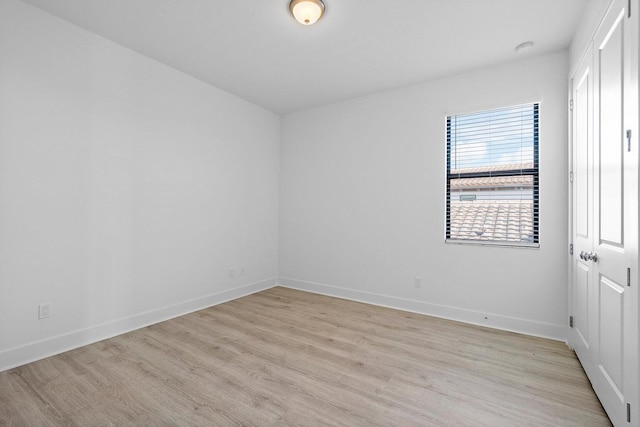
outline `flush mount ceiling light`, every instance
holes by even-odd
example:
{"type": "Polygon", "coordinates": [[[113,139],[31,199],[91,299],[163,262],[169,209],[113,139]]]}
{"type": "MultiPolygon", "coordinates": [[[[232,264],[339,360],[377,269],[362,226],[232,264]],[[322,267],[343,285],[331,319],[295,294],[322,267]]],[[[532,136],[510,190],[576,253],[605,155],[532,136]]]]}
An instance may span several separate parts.
{"type": "Polygon", "coordinates": [[[295,19],[300,23],[304,25],[311,25],[318,21],[323,15],[325,10],[325,6],[322,0],[291,0],[289,7],[290,10],[295,19]]]}

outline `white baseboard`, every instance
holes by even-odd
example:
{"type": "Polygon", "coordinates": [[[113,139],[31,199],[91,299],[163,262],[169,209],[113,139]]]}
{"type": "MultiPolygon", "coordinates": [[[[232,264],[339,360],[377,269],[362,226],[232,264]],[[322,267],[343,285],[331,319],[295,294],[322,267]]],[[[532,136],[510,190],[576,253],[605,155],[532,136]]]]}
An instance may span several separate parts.
{"type": "Polygon", "coordinates": [[[275,277],[266,280],[195,299],[128,317],[60,335],[6,350],[0,352],[0,372],[38,360],[135,330],[196,311],[232,300],[273,287],[277,281],[275,277]]]}
{"type": "Polygon", "coordinates": [[[422,314],[487,327],[560,341],[566,342],[567,336],[566,326],[539,322],[464,309],[412,300],[379,294],[338,287],[324,284],[305,281],[289,278],[279,277],[279,286],[352,300],[360,302],[422,314]]]}
{"type": "Polygon", "coordinates": [[[0,372],[74,349],[196,311],[268,289],[278,285],[294,289],[352,300],[365,303],[433,316],[472,324],[566,342],[567,331],[565,326],[532,321],[423,302],[379,294],[282,277],[278,279],[273,278],[162,308],[60,335],[6,350],[0,352],[0,372]]]}

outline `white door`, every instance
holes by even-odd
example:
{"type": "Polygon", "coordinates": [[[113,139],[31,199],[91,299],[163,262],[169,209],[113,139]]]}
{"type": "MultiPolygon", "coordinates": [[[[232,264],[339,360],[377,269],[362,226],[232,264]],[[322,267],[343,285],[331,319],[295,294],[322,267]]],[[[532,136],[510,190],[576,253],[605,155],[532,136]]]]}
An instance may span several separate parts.
{"type": "Polygon", "coordinates": [[[572,329],[570,329],[570,342],[587,371],[591,365],[591,343],[595,332],[594,318],[590,315],[593,311],[592,288],[593,263],[578,255],[593,251],[593,60],[592,50],[590,47],[572,78],[572,158],[573,162],[572,169],[573,181],[572,196],[572,238],[574,253],[572,260],[571,307],[572,319],[572,329]]]}
{"type": "Polygon", "coordinates": [[[614,0],[593,42],[593,63],[589,54],[578,69],[572,82],[574,104],[573,121],[573,228],[574,250],[571,293],[573,324],[570,340],[605,410],[616,426],[639,425],[638,412],[638,186],[638,144],[637,29],[637,23],[629,18],[626,1],[614,0]],[[589,112],[593,101],[593,122],[589,112]]]}

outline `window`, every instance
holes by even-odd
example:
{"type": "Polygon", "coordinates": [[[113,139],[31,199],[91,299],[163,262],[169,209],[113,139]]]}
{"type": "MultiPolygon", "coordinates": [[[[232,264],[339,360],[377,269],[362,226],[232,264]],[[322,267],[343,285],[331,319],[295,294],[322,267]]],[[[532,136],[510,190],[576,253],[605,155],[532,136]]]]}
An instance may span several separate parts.
{"type": "Polygon", "coordinates": [[[451,242],[486,243],[525,246],[539,246],[539,196],[538,139],[539,105],[535,103],[467,114],[447,117],[446,241],[451,242]]]}

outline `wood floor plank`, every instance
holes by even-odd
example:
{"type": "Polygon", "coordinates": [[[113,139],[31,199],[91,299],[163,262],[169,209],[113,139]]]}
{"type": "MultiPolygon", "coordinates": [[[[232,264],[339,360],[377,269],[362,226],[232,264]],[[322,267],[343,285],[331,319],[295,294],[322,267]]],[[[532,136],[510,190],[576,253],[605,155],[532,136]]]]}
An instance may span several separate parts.
{"type": "Polygon", "coordinates": [[[611,426],[573,352],[563,343],[496,330],[284,288],[277,287],[4,372],[0,373],[0,426],[176,425],[180,426],[241,425],[253,426],[304,425],[367,426],[373,425],[468,426],[611,426]]]}

